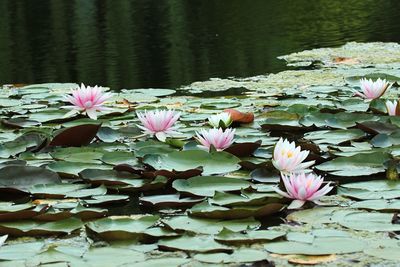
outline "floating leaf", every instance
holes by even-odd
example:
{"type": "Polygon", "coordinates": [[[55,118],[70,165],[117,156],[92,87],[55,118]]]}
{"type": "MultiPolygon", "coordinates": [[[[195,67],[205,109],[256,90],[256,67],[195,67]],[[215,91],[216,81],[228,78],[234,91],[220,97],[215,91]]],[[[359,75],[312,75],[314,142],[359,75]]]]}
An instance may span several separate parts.
{"type": "Polygon", "coordinates": [[[134,165],[138,164],[138,162],[136,158],[132,152],[122,151],[114,151],[112,152],[107,152],[102,155],[101,160],[105,163],[113,165],[125,164],[134,165]]]}
{"type": "Polygon", "coordinates": [[[139,236],[147,229],[154,225],[158,221],[159,217],[155,215],[145,215],[141,216],[136,216],[128,217],[130,216],[118,217],[111,217],[100,219],[96,221],[90,222],[86,225],[89,229],[99,234],[103,238],[109,240],[130,239],[135,238],[139,236]]]}
{"type": "Polygon", "coordinates": [[[394,224],[392,221],[394,214],[386,213],[369,212],[357,211],[349,212],[343,216],[339,216],[334,220],[343,226],[349,228],[356,230],[359,230],[375,232],[396,231],[400,231],[400,224],[394,224]]]}
{"type": "Polygon", "coordinates": [[[150,165],[157,170],[180,171],[185,171],[191,169],[195,169],[199,167],[203,167],[203,174],[205,175],[225,173],[240,169],[240,164],[239,166],[240,159],[226,152],[213,152],[209,153],[201,150],[191,150],[187,151],[176,151],[168,154],[158,155],[146,155],[143,162],[150,165]]]}
{"type": "Polygon", "coordinates": [[[52,222],[41,222],[27,221],[23,220],[12,222],[0,222],[0,232],[9,234],[17,236],[32,235],[42,235],[65,234],[69,234],[74,231],[82,227],[83,223],[79,219],[73,218],[68,218],[68,219],[52,222]]]}
{"type": "Polygon", "coordinates": [[[359,139],[364,137],[364,132],[358,129],[352,129],[350,130],[336,130],[322,131],[318,131],[310,132],[305,134],[304,137],[305,138],[312,141],[317,144],[334,144],[336,145],[347,141],[359,139]]]}
{"type": "Polygon", "coordinates": [[[330,174],[338,176],[356,176],[369,175],[384,172],[385,170],[383,163],[390,158],[388,154],[380,152],[374,152],[376,153],[364,154],[360,154],[348,157],[340,157],[316,166],[318,170],[331,172],[330,174]]]}
{"type": "Polygon", "coordinates": [[[47,168],[58,173],[63,176],[68,176],[68,177],[72,176],[74,177],[78,176],[79,173],[86,169],[93,169],[108,170],[112,169],[112,166],[99,164],[87,163],[70,162],[62,161],[57,161],[53,163],[52,163],[47,166],[47,168]]]}
{"type": "Polygon", "coordinates": [[[23,242],[25,243],[10,244],[3,246],[0,250],[0,259],[3,260],[17,260],[28,259],[34,256],[40,252],[45,245],[44,242],[23,242]]]}
{"type": "Polygon", "coordinates": [[[240,232],[235,232],[227,229],[223,229],[219,234],[215,236],[215,240],[219,242],[224,243],[236,245],[241,244],[262,243],[276,239],[285,235],[286,233],[282,231],[267,230],[247,231],[246,233],[240,232]]]}
{"type": "Polygon", "coordinates": [[[250,142],[240,143],[236,143],[232,145],[226,149],[224,151],[232,154],[238,157],[244,157],[249,156],[257,149],[261,146],[261,141],[259,141],[254,143],[250,142]]]}
{"type": "Polygon", "coordinates": [[[253,217],[261,217],[273,214],[278,212],[283,209],[284,205],[280,203],[273,203],[257,206],[235,206],[228,208],[214,205],[210,205],[207,201],[205,201],[196,205],[189,211],[192,216],[208,218],[221,219],[237,219],[253,217]]]}
{"type": "Polygon", "coordinates": [[[60,177],[53,171],[38,167],[30,166],[13,165],[9,165],[0,169],[0,186],[4,188],[13,188],[23,190],[27,190],[30,186],[40,184],[48,184],[61,183],[60,177]]]}
{"type": "Polygon", "coordinates": [[[204,198],[203,198],[182,197],[178,194],[167,194],[163,195],[159,195],[147,196],[140,197],[140,200],[143,204],[153,206],[157,208],[164,208],[168,207],[171,208],[190,207],[204,200],[204,198]]]}
{"type": "Polygon", "coordinates": [[[172,185],[177,191],[190,193],[194,195],[201,196],[213,196],[216,191],[235,191],[247,188],[251,185],[249,182],[240,179],[224,177],[212,176],[198,176],[183,180],[175,180],[172,185]]]}
{"type": "Polygon", "coordinates": [[[245,248],[241,248],[236,250],[231,254],[223,253],[218,253],[196,254],[193,258],[201,262],[217,264],[240,263],[252,262],[264,260],[266,257],[266,253],[262,251],[254,249],[245,248]]]}
{"type": "Polygon", "coordinates": [[[266,250],[273,253],[284,254],[293,254],[316,255],[339,254],[359,252],[361,251],[366,247],[366,243],[358,239],[345,237],[316,237],[312,244],[290,241],[286,241],[276,242],[270,243],[264,246],[266,250]]]}
{"type": "Polygon", "coordinates": [[[172,229],[176,231],[178,230],[204,234],[217,234],[225,228],[234,231],[240,231],[250,229],[254,229],[260,226],[259,222],[251,218],[235,220],[223,220],[209,219],[193,218],[185,216],[177,216],[169,219],[163,219],[162,222],[172,229]]]}
{"type": "Polygon", "coordinates": [[[71,147],[69,146],[77,147],[89,144],[93,139],[97,133],[100,128],[101,124],[84,124],[76,126],[67,128],[63,130],[55,136],[49,144],[49,146],[58,146],[71,147]]]}
{"type": "Polygon", "coordinates": [[[250,123],[254,121],[254,115],[252,112],[246,113],[244,113],[234,109],[226,109],[223,111],[229,113],[233,122],[242,123],[250,123]]]}
{"type": "Polygon", "coordinates": [[[158,242],[159,248],[163,250],[178,250],[190,252],[219,252],[224,251],[229,252],[233,249],[217,242],[210,236],[193,236],[195,237],[187,236],[179,237],[167,240],[162,240],[158,242]]]}
{"type": "Polygon", "coordinates": [[[151,259],[147,259],[146,261],[134,263],[129,263],[129,266],[134,267],[145,267],[164,266],[169,266],[167,265],[176,266],[180,266],[190,262],[190,258],[167,257],[162,257],[164,258],[151,259]]]}
{"type": "Polygon", "coordinates": [[[400,200],[391,200],[378,199],[374,200],[367,200],[363,201],[355,202],[351,205],[352,208],[365,209],[369,210],[390,211],[400,211],[400,200]]]}

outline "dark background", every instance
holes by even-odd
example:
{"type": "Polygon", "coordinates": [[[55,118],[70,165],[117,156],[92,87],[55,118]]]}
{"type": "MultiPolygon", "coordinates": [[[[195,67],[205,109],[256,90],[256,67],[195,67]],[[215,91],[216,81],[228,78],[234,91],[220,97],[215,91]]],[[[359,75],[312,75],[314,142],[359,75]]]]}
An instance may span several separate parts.
{"type": "Polygon", "coordinates": [[[114,89],[156,87],[175,87],[211,77],[250,76],[283,70],[285,65],[275,58],[280,55],[312,48],[338,46],[350,41],[400,41],[400,1],[394,0],[189,0],[42,0],[0,0],[0,83],[81,82],[91,85],[110,86],[114,89]]]}

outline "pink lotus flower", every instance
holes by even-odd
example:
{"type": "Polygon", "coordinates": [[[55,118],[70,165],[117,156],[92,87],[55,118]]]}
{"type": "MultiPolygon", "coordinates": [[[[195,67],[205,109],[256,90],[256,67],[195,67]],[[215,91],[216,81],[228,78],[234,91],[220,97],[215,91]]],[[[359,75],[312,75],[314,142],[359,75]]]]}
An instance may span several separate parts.
{"type": "Polygon", "coordinates": [[[206,130],[202,129],[200,132],[196,132],[197,137],[196,139],[201,143],[200,148],[205,149],[209,151],[210,147],[212,146],[218,151],[224,150],[225,149],[229,147],[233,143],[234,139],[235,129],[228,128],[223,131],[222,128],[216,129],[218,128],[214,128],[212,129],[206,130]]]}
{"type": "Polygon", "coordinates": [[[70,95],[66,96],[66,100],[70,102],[74,106],[67,106],[64,108],[72,109],[71,113],[81,112],[82,113],[86,113],[89,118],[96,120],[97,116],[96,112],[106,110],[109,108],[103,107],[104,102],[113,95],[110,93],[102,93],[102,87],[97,86],[91,87],[89,86],[85,87],[83,83],[79,88],[72,91],[72,96],[70,95]]]}
{"type": "Polygon", "coordinates": [[[144,126],[138,125],[138,127],[145,131],[143,132],[152,136],[155,135],[158,140],[164,142],[168,136],[180,135],[175,131],[176,129],[174,125],[180,117],[180,113],[176,113],[172,110],[157,110],[155,111],[151,111],[137,112],[137,116],[143,125],[144,126]]]}
{"type": "Polygon", "coordinates": [[[383,80],[379,78],[374,82],[372,79],[366,79],[364,78],[360,80],[362,92],[355,91],[355,94],[365,99],[376,99],[382,96],[391,86],[384,78],[383,80]]]}
{"type": "Polygon", "coordinates": [[[397,114],[396,110],[397,112],[398,101],[386,101],[386,103],[385,103],[387,111],[390,116],[395,116],[397,115],[396,112],[397,114]]]}
{"type": "Polygon", "coordinates": [[[282,174],[281,176],[285,187],[287,192],[285,192],[276,187],[274,189],[277,193],[287,198],[294,199],[287,209],[296,209],[302,207],[306,201],[311,201],[317,204],[320,204],[319,199],[331,191],[333,187],[329,183],[320,189],[323,182],[323,178],[312,173],[308,174],[302,173],[297,174],[293,173],[288,176],[282,174]]]}
{"type": "Polygon", "coordinates": [[[272,162],[275,167],[276,168],[283,173],[302,172],[309,167],[313,165],[316,161],[311,161],[302,163],[307,157],[309,153],[308,149],[302,152],[300,146],[296,147],[294,142],[290,142],[286,139],[284,140],[280,138],[275,147],[272,162]]]}

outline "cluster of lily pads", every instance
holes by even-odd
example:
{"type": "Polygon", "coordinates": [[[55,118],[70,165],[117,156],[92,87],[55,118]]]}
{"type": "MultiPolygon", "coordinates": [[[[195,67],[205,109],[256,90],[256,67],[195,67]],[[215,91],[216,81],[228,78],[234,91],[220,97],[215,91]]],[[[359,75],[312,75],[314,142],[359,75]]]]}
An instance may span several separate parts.
{"type": "MultiPolygon", "coordinates": [[[[391,70],[372,70],[345,71],[329,84],[318,82],[320,72],[327,72],[331,76],[339,70],[330,68],[290,71],[290,77],[314,77],[313,84],[303,88],[302,79],[280,90],[262,85],[271,76],[227,81],[220,95],[206,96],[197,92],[210,86],[211,81],[178,90],[166,89],[125,89],[111,94],[107,88],[79,86],[75,84],[40,84],[24,86],[4,86],[0,100],[2,124],[0,130],[0,233],[9,237],[0,250],[1,266],[27,266],[50,265],[54,263],[75,266],[152,266],[159,264],[166,266],[197,266],[221,264],[240,265],[254,262],[343,264],[359,262],[360,266],[385,260],[385,265],[395,264],[400,246],[398,241],[400,184],[397,180],[400,150],[400,121],[398,116],[387,116],[386,100],[398,97],[398,79],[391,70]],[[368,100],[354,96],[354,90],[359,90],[361,79],[387,79],[389,83],[361,85],[364,95],[377,95],[368,100]],[[287,206],[302,209],[288,214],[287,206]],[[317,202],[318,207],[305,201],[317,202]]],[[[216,88],[220,87],[220,80],[216,80],[216,88]]]]}
{"type": "MultiPolygon", "coordinates": [[[[323,182],[322,177],[311,174],[305,175],[306,169],[315,163],[315,161],[302,163],[307,157],[310,151],[301,151],[300,147],[296,147],[294,142],[290,143],[288,141],[281,138],[276,145],[274,149],[272,163],[282,174],[282,179],[288,193],[276,188],[276,192],[290,199],[295,199],[288,208],[299,208],[304,205],[305,201],[310,200],[316,202],[323,196],[333,189],[328,184],[321,189],[320,188],[323,182]]],[[[199,132],[196,132],[196,138],[199,143],[198,147],[207,151],[222,151],[228,148],[233,144],[235,129],[229,128],[233,121],[231,113],[236,114],[241,113],[232,109],[225,112],[210,116],[207,122],[214,128],[207,130],[203,129],[199,132]]],[[[154,136],[161,142],[165,142],[167,137],[172,137],[180,135],[175,125],[181,115],[172,110],[157,110],[155,111],[146,111],[143,113],[138,112],[137,115],[142,124],[137,126],[147,135],[154,136]]],[[[103,94],[100,87],[86,87],[82,84],[80,88],[72,92],[72,96],[65,97],[74,105],[71,109],[86,114],[93,119],[97,118],[96,112],[106,110],[103,106],[104,101],[111,97],[109,93],[103,94]]],[[[370,80],[361,80],[362,88],[365,94],[357,93],[365,98],[376,98],[382,95],[389,86],[385,81],[378,79],[375,83],[370,80]]],[[[251,112],[251,118],[247,123],[253,122],[253,117],[251,112]]]]}

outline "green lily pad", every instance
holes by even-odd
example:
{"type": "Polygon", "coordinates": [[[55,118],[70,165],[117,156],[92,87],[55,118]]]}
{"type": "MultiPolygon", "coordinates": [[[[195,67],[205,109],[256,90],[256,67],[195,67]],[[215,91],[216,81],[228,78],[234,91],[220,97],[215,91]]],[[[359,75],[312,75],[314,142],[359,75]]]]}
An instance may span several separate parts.
{"type": "Polygon", "coordinates": [[[105,163],[113,165],[125,164],[132,165],[132,166],[138,164],[138,161],[135,156],[132,152],[120,151],[115,151],[111,152],[107,152],[102,155],[101,160],[105,163]]]}
{"type": "Polygon", "coordinates": [[[240,195],[236,194],[221,192],[215,192],[214,196],[210,199],[208,203],[221,206],[226,206],[230,207],[235,205],[240,206],[251,205],[255,206],[270,203],[279,202],[283,197],[271,190],[270,193],[266,193],[248,192],[242,191],[240,195]]]}
{"type": "Polygon", "coordinates": [[[145,216],[119,217],[113,218],[111,217],[100,219],[96,221],[90,222],[86,225],[89,229],[99,234],[103,238],[109,240],[129,239],[136,238],[142,234],[147,229],[154,225],[158,220],[160,216],[152,215],[143,215],[145,216]]]}
{"type": "Polygon", "coordinates": [[[110,186],[120,185],[123,186],[128,186],[131,188],[140,188],[149,183],[151,181],[143,179],[140,179],[138,175],[125,172],[120,172],[112,170],[87,169],[86,169],[79,173],[79,176],[83,179],[93,184],[98,185],[105,184],[103,185],[110,186]]]}
{"type": "Polygon", "coordinates": [[[85,203],[91,205],[103,205],[119,203],[123,203],[129,200],[129,196],[125,195],[116,195],[108,194],[106,195],[100,195],[92,196],[92,198],[90,199],[85,199],[85,203]]]}
{"type": "Polygon", "coordinates": [[[189,207],[193,206],[195,204],[199,203],[205,199],[203,198],[182,197],[178,194],[166,194],[164,195],[160,195],[146,196],[140,197],[140,200],[143,204],[153,206],[157,208],[162,208],[171,207],[169,208],[189,207]]]}
{"type": "Polygon", "coordinates": [[[31,235],[42,235],[65,234],[69,234],[74,231],[82,227],[83,223],[79,219],[73,218],[68,218],[68,219],[52,222],[44,222],[26,221],[24,220],[12,222],[0,222],[0,232],[18,236],[31,235]]]}
{"type": "Polygon", "coordinates": [[[108,170],[112,169],[112,166],[99,164],[87,163],[72,162],[62,161],[58,161],[48,165],[47,168],[58,173],[63,176],[72,176],[77,177],[79,173],[86,169],[95,169],[108,170]]]}
{"type": "Polygon", "coordinates": [[[159,249],[173,250],[177,250],[189,252],[222,252],[224,251],[229,252],[233,250],[233,249],[225,245],[219,243],[214,240],[212,236],[183,236],[175,238],[166,240],[162,240],[158,242],[159,249]]]}
{"type": "Polygon", "coordinates": [[[145,254],[131,249],[118,248],[108,247],[97,247],[89,249],[83,256],[83,260],[87,263],[84,264],[87,266],[117,266],[130,265],[131,263],[143,261],[145,258],[145,254]]]}
{"type": "Polygon", "coordinates": [[[396,261],[396,262],[400,261],[400,256],[398,252],[400,247],[400,246],[396,247],[388,247],[368,248],[363,251],[363,252],[368,255],[384,259],[389,260],[396,261]]]}
{"type": "Polygon", "coordinates": [[[50,154],[54,159],[59,160],[70,161],[68,162],[88,163],[99,164],[102,157],[103,156],[103,152],[95,149],[89,148],[83,148],[69,147],[71,148],[66,148],[58,149],[55,151],[50,153],[50,154]]]}
{"type": "Polygon", "coordinates": [[[221,192],[225,191],[239,191],[246,188],[250,187],[250,183],[244,180],[233,178],[222,177],[216,176],[197,176],[185,180],[181,179],[179,180],[175,180],[172,185],[177,191],[190,193],[194,195],[201,196],[213,196],[217,191],[221,192]]]}
{"type": "Polygon", "coordinates": [[[253,262],[257,261],[261,261],[266,259],[266,252],[254,249],[245,248],[241,248],[236,250],[231,254],[223,253],[218,253],[196,254],[193,258],[201,262],[209,263],[214,264],[219,264],[240,263],[253,262]]]}
{"type": "Polygon", "coordinates": [[[354,211],[339,217],[335,220],[343,226],[349,228],[356,230],[359,230],[375,232],[396,231],[400,231],[400,225],[392,222],[394,214],[386,213],[368,212],[358,211],[354,211]]]}
{"type": "Polygon", "coordinates": [[[340,186],[343,187],[351,189],[361,189],[371,191],[385,191],[396,190],[400,190],[400,181],[377,180],[376,180],[372,180],[374,181],[368,181],[352,183],[347,183],[340,186]]]}
{"type": "Polygon", "coordinates": [[[305,138],[312,141],[317,144],[338,144],[351,140],[359,139],[365,136],[364,132],[358,129],[353,129],[349,130],[340,130],[322,131],[318,131],[310,132],[305,134],[304,137],[305,138]]]}
{"type": "Polygon", "coordinates": [[[164,266],[169,266],[167,265],[176,266],[180,266],[190,262],[191,261],[189,258],[167,257],[162,257],[164,258],[148,259],[146,261],[134,263],[130,263],[129,266],[134,267],[145,267],[164,266]]]}
{"type": "Polygon", "coordinates": [[[176,231],[186,231],[194,233],[207,234],[217,234],[225,228],[235,232],[250,229],[254,229],[260,226],[260,223],[252,218],[233,220],[201,219],[203,218],[193,218],[185,216],[178,216],[168,219],[163,219],[162,222],[166,225],[172,229],[176,231]]]}
{"type": "Polygon", "coordinates": [[[354,198],[364,200],[371,199],[369,200],[376,199],[389,199],[398,198],[400,195],[400,184],[398,181],[380,180],[373,180],[375,181],[370,181],[344,184],[338,188],[338,194],[343,195],[354,198]]]}
{"type": "Polygon", "coordinates": [[[101,185],[95,188],[88,188],[72,191],[66,193],[66,197],[75,198],[83,198],[96,196],[96,197],[104,195],[107,193],[107,188],[103,185],[101,185]]]}
{"type": "Polygon", "coordinates": [[[53,171],[38,167],[30,166],[13,165],[9,165],[0,169],[0,186],[4,188],[13,188],[23,190],[27,190],[30,186],[40,184],[48,184],[61,183],[60,177],[53,171]]]}
{"type": "Polygon", "coordinates": [[[355,202],[350,206],[353,208],[383,211],[390,211],[395,212],[400,211],[400,200],[391,200],[378,199],[374,200],[367,200],[363,201],[355,202]]]}
{"type": "Polygon", "coordinates": [[[34,256],[40,252],[45,245],[44,242],[23,242],[25,243],[9,244],[2,247],[1,246],[0,253],[0,259],[3,260],[17,260],[28,259],[34,256]]]}
{"type": "Polygon", "coordinates": [[[219,219],[238,219],[252,217],[261,217],[273,214],[278,212],[284,208],[284,204],[278,203],[273,203],[257,206],[251,206],[247,205],[243,206],[235,206],[228,208],[214,205],[210,205],[207,201],[203,201],[203,202],[196,205],[189,211],[192,216],[199,217],[219,219]]]}
{"type": "Polygon", "coordinates": [[[357,176],[370,175],[383,172],[385,171],[385,167],[383,165],[384,162],[390,158],[389,154],[380,152],[365,154],[360,154],[348,157],[340,157],[316,166],[317,170],[326,171],[333,175],[340,176],[357,176]]]}
{"type": "Polygon", "coordinates": [[[73,192],[82,189],[87,188],[87,185],[81,184],[68,184],[64,183],[66,184],[39,184],[29,187],[28,191],[32,194],[36,195],[37,197],[54,198],[62,198],[66,196],[69,192],[73,192]]]}
{"type": "Polygon", "coordinates": [[[160,155],[145,155],[143,162],[150,165],[157,170],[182,171],[203,167],[203,174],[206,175],[226,173],[240,169],[240,164],[239,166],[240,159],[226,152],[213,152],[209,153],[201,150],[190,150],[186,151],[176,151],[171,153],[160,155]]]}
{"type": "Polygon", "coordinates": [[[235,245],[242,244],[261,243],[271,241],[280,237],[284,236],[286,233],[282,231],[267,230],[247,231],[245,233],[241,232],[235,232],[227,229],[223,229],[219,234],[215,236],[215,240],[222,243],[232,244],[235,245]]]}
{"type": "Polygon", "coordinates": [[[292,254],[315,255],[340,254],[349,253],[360,252],[366,247],[366,243],[361,240],[353,238],[343,237],[316,237],[311,244],[307,243],[298,242],[292,241],[286,241],[276,242],[270,243],[264,246],[266,250],[273,253],[284,254],[292,254]]]}
{"type": "Polygon", "coordinates": [[[102,141],[108,143],[112,143],[120,139],[121,136],[119,132],[109,127],[102,127],[98,130],[97,135],[97,137],[102,141]]]}

